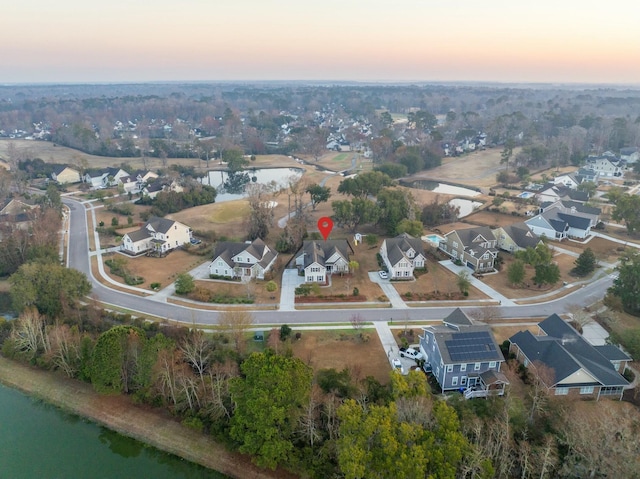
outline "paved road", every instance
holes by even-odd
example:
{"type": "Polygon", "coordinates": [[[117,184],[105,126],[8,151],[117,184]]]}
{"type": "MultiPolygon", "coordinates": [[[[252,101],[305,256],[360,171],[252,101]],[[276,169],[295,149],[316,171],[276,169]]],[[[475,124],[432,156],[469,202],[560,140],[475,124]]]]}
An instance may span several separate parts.
{"type": "MultiPolygon", "coordinates": [[[[174,320],[188,324],[216,324],[218,315],[217,311],[207,311],[185,307],[138,296],[128,293],[109,289],[94,278],[90,266],[87,234],[88,230],[86,210],[79,202],[70,198],[63,198],[63,202],[70,208],[69,242],[68,255],[70,266],[86,274],[93,286],[93,293],[106,305],[112,305],[129,310],[133,314],[147,315],[174,320]]],[[[256,324],[302,324],[344,322],[348,323],[351,316],[356,313],[360,314],[365,321],[385,321],[398,316],[397,310],[392,308],[366,308],[368,309],[281,311],[257,311],[253,313],[256,324]]],[[[564,311],[571,305],[589,305],[601,299],[613,280],[610,274],[604,276],[564,297],[547,302],[530,305],[512,306],[504,305],[497,308],[501,317],[514,318],[545,317],[553,313],[564,311]]],[[[454,307],[443,307],[413,308],[402,309],[402,316],[410,321],[441,319],[453,311],[454,307]]],[[[462,309],[476,309],[476,306],[462,309]]]]}

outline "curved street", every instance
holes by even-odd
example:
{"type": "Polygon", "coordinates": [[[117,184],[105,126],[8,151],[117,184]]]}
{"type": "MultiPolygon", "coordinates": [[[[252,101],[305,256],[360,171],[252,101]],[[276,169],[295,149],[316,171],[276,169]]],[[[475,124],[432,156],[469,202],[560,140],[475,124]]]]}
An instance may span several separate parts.
{"type": "MultiPolygon", "coordinates": [[[[69,221],[68,266],[76,269],[86,274],[93,286],[93,294],[106,306],[113,305],[130,311],[134,314],[147,315],[195,325],[209,325],[217,323],[218,312],[187,307],[166,302],[166,295],[144,297],[108,288],[95,278],[92,273],[89,252],[87,210],[83,204],[76,200],[68,197],[63,197],[63,202],[70,210],[69,221]]],[[[385,321],[389,320],[404,321],[434,320],[443,318],[456,308],[452,306],[398,308],[380,308],[280,311],[273,310],[253,311],[255,324],[275,325],[282,324],[347,323],[352,315],[358,314],[366,321],[385,321]]],[[[551,314],[564,312],[572,305],[590,305],[603,298],[613,281],[612,275],[606,274],[590,283],[585,284],[579,289],[563,297],[545,302],[527,305],[503,305],[496,308],[502,318],[530,318],[545,317],[551,314]]],[[[479,306],[473,306],[462,309],[477,309],[479,306]]]]}

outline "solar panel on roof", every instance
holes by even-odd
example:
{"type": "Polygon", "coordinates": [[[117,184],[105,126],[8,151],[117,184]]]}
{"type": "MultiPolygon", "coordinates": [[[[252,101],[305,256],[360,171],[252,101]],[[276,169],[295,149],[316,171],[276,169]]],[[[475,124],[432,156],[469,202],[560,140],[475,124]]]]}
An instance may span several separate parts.
{"type": "Polygon", "coordinates": [[[451,358],[454,362],[459,362],[489,359],[495,358],[496,354],[496,349],[489,332],[466,332],[453,335],[451,339],[444,341],[451,358]]]}

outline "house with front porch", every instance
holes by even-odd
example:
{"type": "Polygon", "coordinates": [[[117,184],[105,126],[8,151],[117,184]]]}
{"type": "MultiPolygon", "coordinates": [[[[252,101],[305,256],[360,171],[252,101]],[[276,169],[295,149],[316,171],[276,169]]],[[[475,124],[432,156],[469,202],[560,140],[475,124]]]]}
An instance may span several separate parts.
{"type": "Polygon", "coordinates": [[[596,346],[592,345],[570,325],[556,314],[553,314],[538,324],[539,329],[537,336],[528,330],[518,332],[510,338],[510,350],[522,364],[535,374],[554,395],[598,399],[608,397],[621,400],[625,388],[630,384],[622,375],[632,358],[614,345],[606,345],[596,346]]]}
{"type": "Polygon", "coordinates": [[[344,240],[317,240],[304,241],[303,246],[295,257],[295,264],[299,272],[303,272],[306,283],[326,283],[330,275],[335,274],[343,274],[349,272],[349,258],[354,252],[348,241],[344,240]]]}
{"type": "Polygon", "coordinates": [[[258,238],[252,242],[218,242],[214,251],[213,260],[209,266],[209,272],[210,276],[222,276],[232,278],[240,278],[243,280],[248,280],[253,278],[264,279],[265,275],[274,265],[277,257],[277,253],[266,245],[262,240],[258,238]]]}
{"type": "Polygon", "coordinates": [[[380,250],[380,254],[388,270],[390,279],[402,279],[407,280],[414,279],[414,269],[420,269],[425,268],[426,260],[423,244],[421,239],[413,237],[407,233],[403,233],[393,238],[383,240],[380,250]]]}
{"type": "Polygon", "coordinates": [[[152,251],[161,254],[166,253],[185,244],[190,244],[192,232],[188,226],[176,221],[164,218],[156,217],[152,217],[147,221],[143,227],[138,230],[125,234],[122,241],[122,251],[128,254],[137,255],[152,251]]]}
{"type": "Polygon", "coordinates": [[[504,394],[504,387],[510,383],[500,370],[505,359],[488,325],[474,325],[467,315],[459,308],[443,319],[442,325],[424,327],[420,339],[420,350],[426,359],[426,363],[431,366],[432,372],[443,392],[463,389],[469,390],[469,397],[475,397],[504,394]]]}
{"type": "Polygon", "coordinates": [[[476,272],[488,272],[494,270],[494,262],[498,252],[496,248],[497,242],[496,238],[490,228],[486,227],[473,227],[473,228],[454,230],[444,235],[444,240],[439,243],[439,249],[446,253],[453,259],[459,261],[476,272]]]}

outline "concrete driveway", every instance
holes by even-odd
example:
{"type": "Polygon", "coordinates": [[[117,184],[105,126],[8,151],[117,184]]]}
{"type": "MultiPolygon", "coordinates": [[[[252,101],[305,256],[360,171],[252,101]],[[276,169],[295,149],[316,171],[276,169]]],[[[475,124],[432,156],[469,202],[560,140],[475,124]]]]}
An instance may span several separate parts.
{"type": "Polygon", "coordinates": [[[280,300],[279,311],[295,311],[295,288],[304,283],[304,277],[298,275],[298,271],[295,269],[285,269],[283,273],[282,280],[280,300]]]}
{"type": "Polygon", "coordinates": [[[389,279],[384,279],[380,278],[378,272],[369,272],[368,274],[371,281],[378,284],[381,288],[391,303],[393,308],[404,309],[408,309],[408,307],[392,284],[389,279]]]}
{"type": "Polygon", "coordinates": [[[473,271],[465,266],[460,266],[453,264],[452,260],[446,260],[438,262],[443,266],[452,272],[457,275],[462,271],[468,272],[468,278],[472,285],[491,298],[500,302],[501,306],[515,306],[516,304],[510,299],[504,296],[472,275],[473,271]]]}

